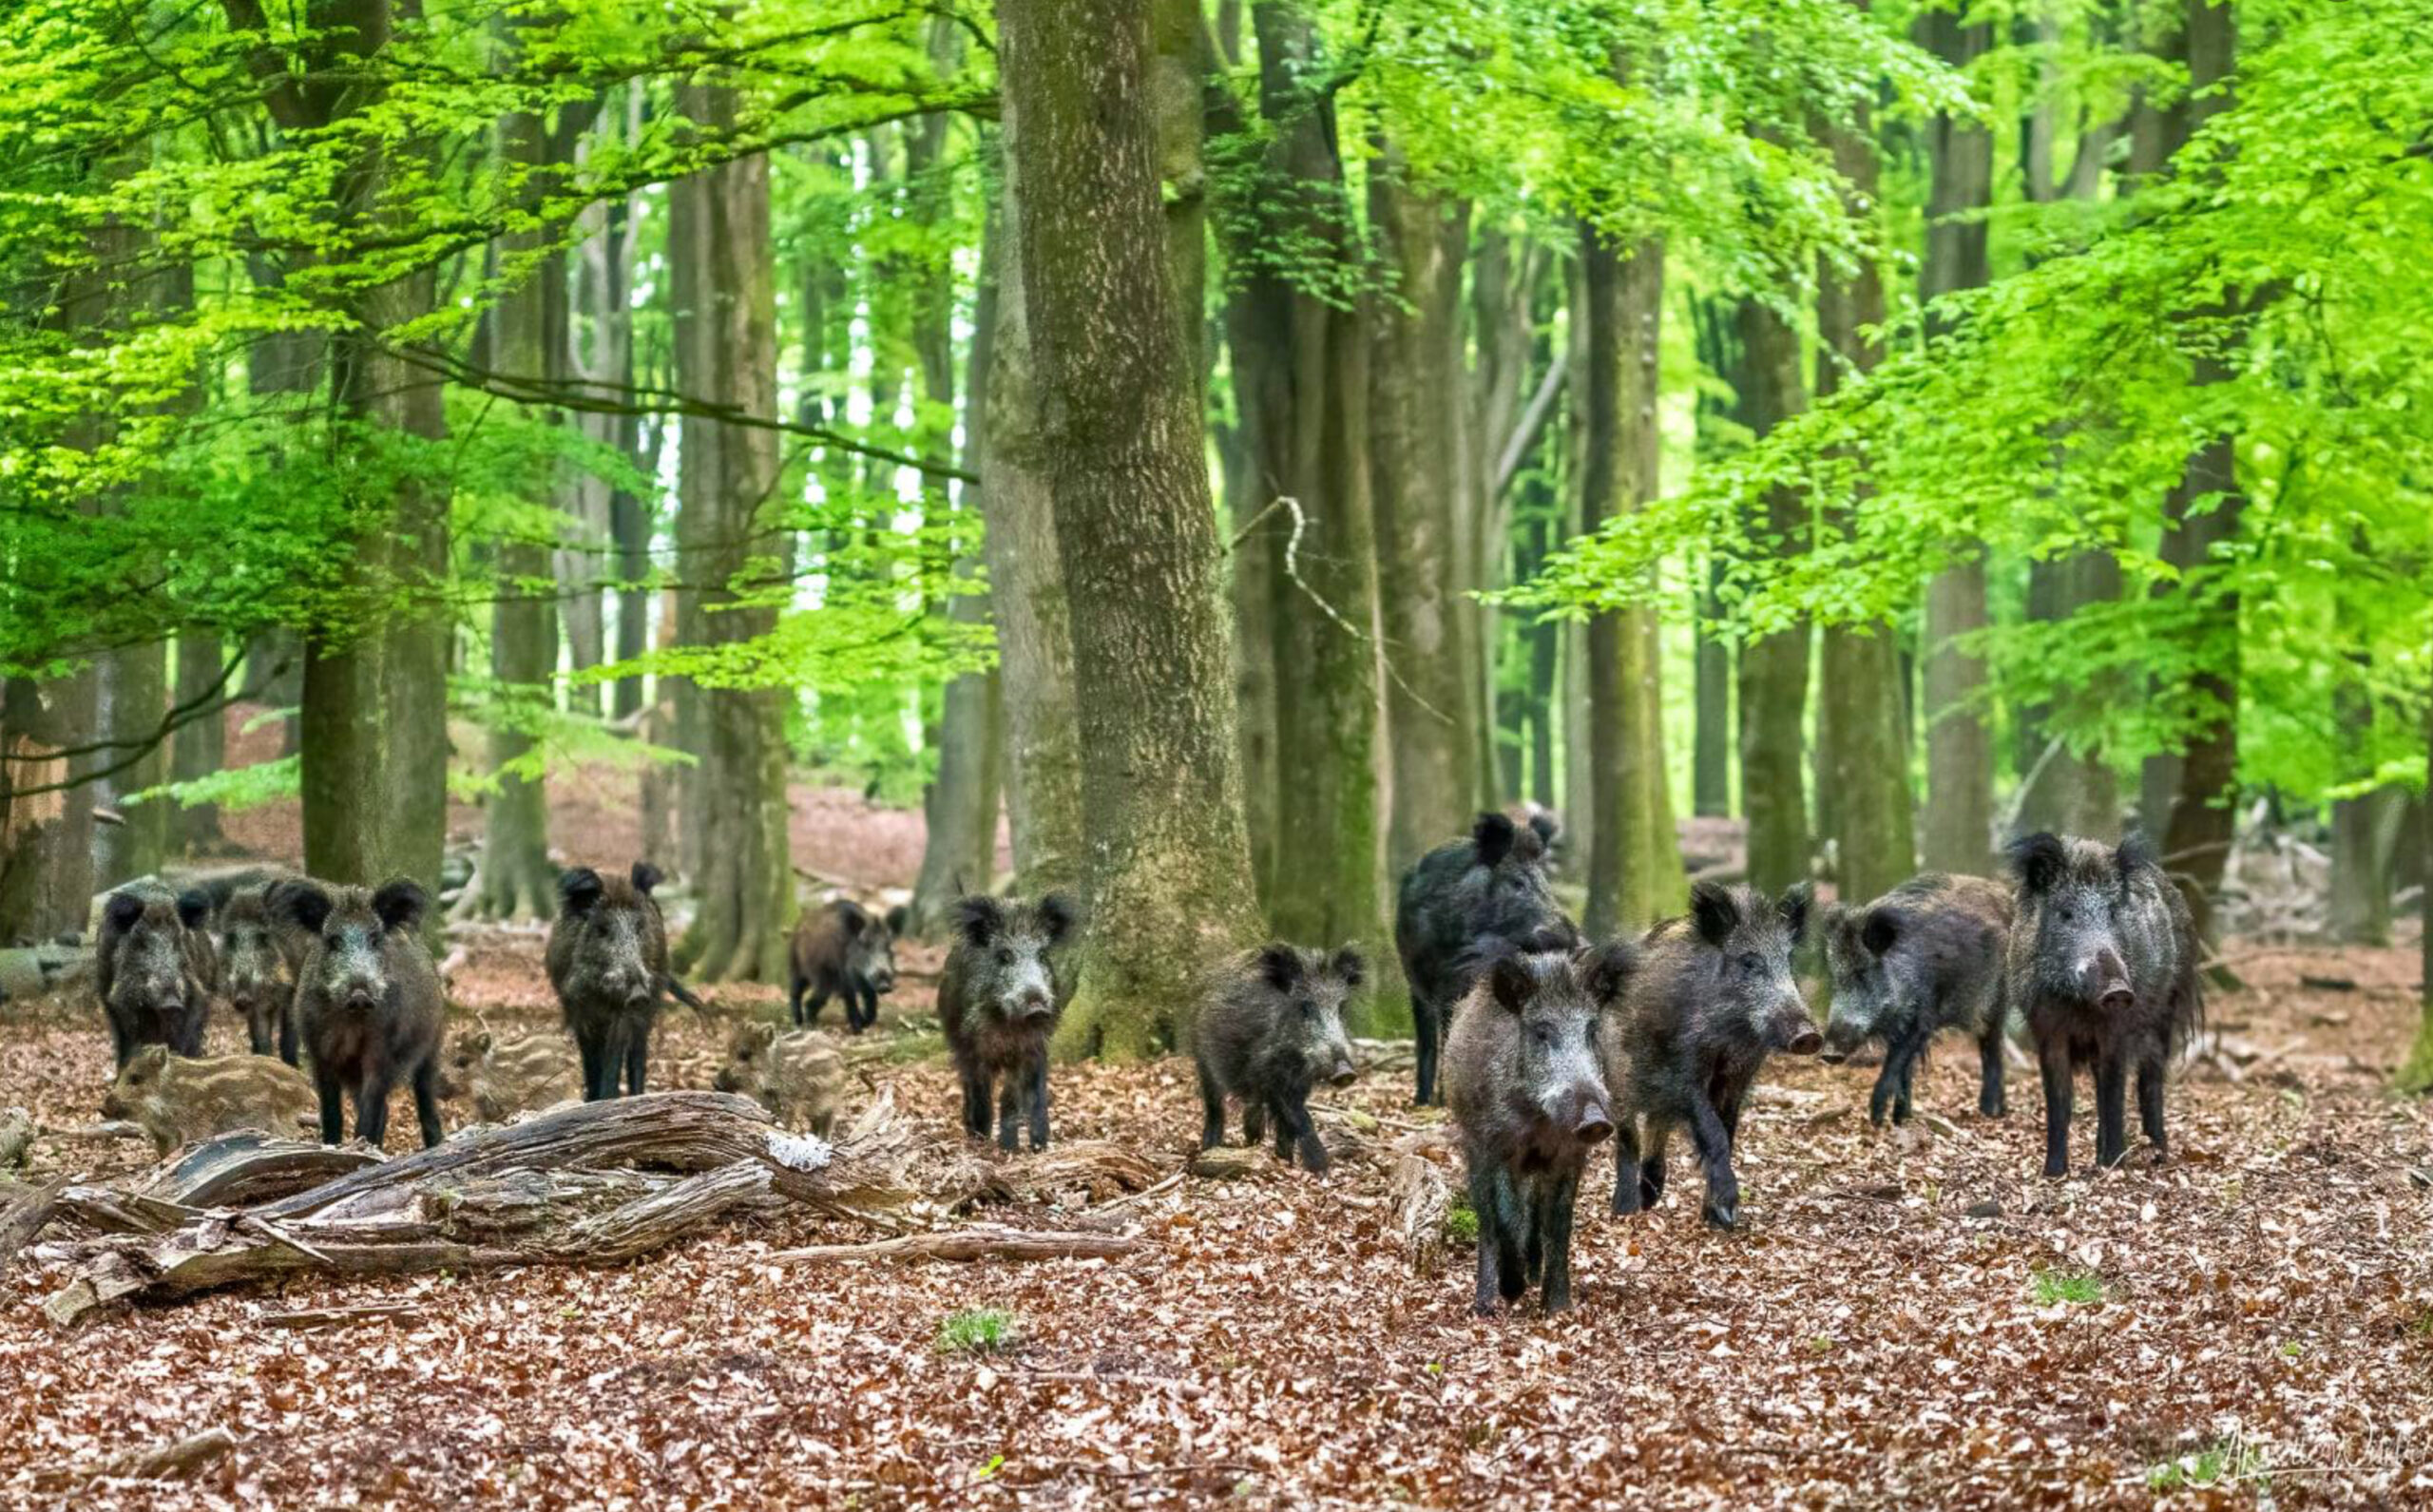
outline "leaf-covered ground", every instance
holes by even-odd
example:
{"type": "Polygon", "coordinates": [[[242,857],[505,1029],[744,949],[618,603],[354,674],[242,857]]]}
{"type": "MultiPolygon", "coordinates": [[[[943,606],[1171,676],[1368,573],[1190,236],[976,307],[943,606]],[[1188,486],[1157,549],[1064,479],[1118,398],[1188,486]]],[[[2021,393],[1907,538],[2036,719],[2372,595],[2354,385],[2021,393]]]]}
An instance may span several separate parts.
{"type": "MultiPolygon", "coordinates": [[[[625,1268],[285,1286],[111,1317],[63,1336],[34,1306],[58,1273],[20,1260],[0,1322],[0,1502],[41,1504],[59,1467],[224,1426],[241,1445],[200,1482],[111,1485],[106,1498],[131,1504],[674,1506],[1196,1503],[1225,1496],[1250,1505],[1889,1505],[2397,1503],[2433,1495],[2433,1118],[2379,1089],[2412,1011],[2404,952],[2252,958],[2250,991],[2216,1003],[2228,1048],[2173,1088],[2174,1159],[2052,1183],[2036,1178],[2040,1120],[2025,1085],[2005,1122],[1974,1115],[1973,1055],[1939,1056],[1921,1101],[1942,1125],[1880,1136],[1864,1125],[1865,1070],[1783,1064],[1743,1128],[1744,1230],[1702,1230],[1685,1150],[1663,1207],[1634,1221],[1583,1213],[1574,1312],[1472,1318],[1465,1252],[1433,1275],[1412,1275],[1390,1234],[1385,1162],[1353,1156],[1324,1179],[1261,1162],[1248,1180],[1182,1182],[1124,1211],[1150,1247],[1124,1262],[777,1268],[755,1260],[777,1247],[861,1238],[850,1225],[755,1218],[625,1268]],[[266,1313],[374,1300],[411,1305],[404,1317],[302,1334],[265,1328],[266,1313]],[[1007,1335],[995,1350],[946,1348],[950,1317],[996,1309],[1007,1335]],[[2348,992],[2300,988],[2301,974],[2356,978],[2348,992]]],[[[1058,1134],[1125,1140],[1179,1169],[1197,1121],[1185,1064],[1056,1072],[1058,1134]]],[[[97,1024],[54,1019],[14,1028],[0,1048],[0,1099],[60,1127],[88,1121],[107,1061],[97,1024]]],[[[528,936],[474,952],[458,986],[494,1019],[547,1025],[528,936]]],[[[933,1059],[871,1072],[944,1136],[953,1107],[948,1071],[933,1059]]],[[[681,1012],[663,1022],[661,1067],[677,1083],[705,1084],[718,1034],[681,1012]]],[[[1402,1077],[1381,1073],[1335,1101],[1382,1117],[1372,1153],[1412,1122],[1402,1077]]],[[[35,1172],[140,1164],[135,1144],[43,1141],[35,1172]]],[[[1069,1227],[1076,1215],[1040,1207],[989,1214],[1012,1224],[1069,1227]]]]}

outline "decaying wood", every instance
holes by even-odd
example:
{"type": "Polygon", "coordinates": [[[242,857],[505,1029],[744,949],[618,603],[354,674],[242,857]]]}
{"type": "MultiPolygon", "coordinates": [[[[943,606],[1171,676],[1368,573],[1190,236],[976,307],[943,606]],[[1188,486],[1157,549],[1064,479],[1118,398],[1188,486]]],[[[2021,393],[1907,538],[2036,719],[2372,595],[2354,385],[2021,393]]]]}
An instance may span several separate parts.
{"type": "Polygon", "coordinates": [[[263,1314],[258,1321],[260,1327],[287,1330],[312,1330],[370,1322],[393,1321],[420,1316],[423,1309],[409,1303],[374,1303],[318,1309],[306,1309],[263,1314]]]}
{"type": "Polygon", "coordinates": [[[24,1164],[36,1135],[36,1126],[30,1115],[21,1108],[11,1108],[0,1115],[0,1170],[13,1170],[24,1164]]]}
{"type": "Polygon", "coordinates": [[[36,1487],[53,1492],[105,1480],[164,1481],[189,1478],[232,1454],[238,1445],[235,1435],[225,1427],[215,1427],[172,1443],[135,1449],[105,1459],[36,1471],[36,1487]]]}
{"type": "Polygon", "coordinates": [[[315,1188],[341,1176],[382,1163],[381,1154],[361,1146],[330,1146],[247,1130],[176,1150],[132,1189],[141,1195],[190,1207],[258,1204],[315,1188]]]}
{"type": "MultiPolygon", "coordinates": [[[[915,1137],[888,1098],[871,1106],[836,1143],[782,1133],[755,1101],[722,1093],[673,1092],[559,1108],[505,1127],[477,1130],[415,1155],[361,1165],[315,1186],[242,1208],[183,1204],[144,1192],[77,1186],[60,1194],[60,1209],[101,1234],[75,1257],[77,1275],[44,1303],[53,1320],[67,1326],[120,1299],[150,1302],[299,1273],[397,1274],[527,1264],[614,1264],[649,1253],[741,1207],[783,1199],[840,1216],[901,1203],[910,1196],[897,1185],[915,1137]]],[[[252,1155],[219,1159],[208,1145],[175,1164],[210,1191],[279,1153],[253,1137],[252,1155]]]]}
{"type": "Polygon", "coordinates": [[[1100,1203],[1148,1188],[1159,1177],[1159,1168],[1134,1149],[1104,1140],[1082,1140],[1053,1145],[1046,1151],[994,1160],[971,1155],[955,1162],[947,1177],[929,1188],[951,1212],[980,1201],[1006,1203],[1053,1203],[1079,1193],[1085,1204],[1100,1203]]]}
{"type": "Polygon", "coordinates": [[[48,1222],[55,1210],[57,1199],[66,1184],[64,1178],[37,1185],[0,1182],[0,1269],[5,1267],[18,1250],[48,1222]]]}
{"type": "Polygon", "coordinates": [[[1081,1232],[1028,1232],[989,1225],[977,1226],[902,1236],[861,1244],[816,1246],[775,1253],[753,1263],[801,1264],[865,1259],[970,1261],[988,1259],[1023,1260],[1121,1257],[1142,1249],[1145,1241],[1134,1236],[1081,1232]]]}
{"type": "Polygon", "coordinates": [[[1444,1168],[1426,1155],[1414,1151],[1402,1154],[1394,1167],[1389,1193],[1392,1228],[1405,1257],[1416,1274],[1434,1274],[1444,1260],[1446,1246],[1445,1225],[1451,1200],[1451,1188],[1444,1168]]]}
{"type": "Polygon", "coordinates": [[[1196,1152],[1186,1167],[1193,1176],[1209,1180],[1231,1180],[1243,1178],[1263,1168],[1271,1159],[1264,1148],[1220,1145],[1196,1152]]]}

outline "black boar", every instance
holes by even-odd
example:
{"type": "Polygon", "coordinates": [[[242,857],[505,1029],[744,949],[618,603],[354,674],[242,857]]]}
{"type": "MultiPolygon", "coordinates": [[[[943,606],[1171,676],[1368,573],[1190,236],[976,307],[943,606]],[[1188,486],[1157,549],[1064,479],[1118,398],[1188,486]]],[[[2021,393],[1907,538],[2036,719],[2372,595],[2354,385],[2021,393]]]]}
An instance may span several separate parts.
{"type": "Polygon", "coordinates": [[[181,1145],[245,1128],[288,1136],[314,1127],[316,1109],[315,1088],[308,1078],[295,1067],[262,1056],[249,1054],[193,1059],[173,1056],[165,1044],[153,1043],[135,1050],[102,1104],[103,1117],[134,1120],[144,1128],[163,1156],[181,1145]]]}
{"type": "Polygon", "coordinates": [[[1489,939],[1470,966],[1475,986],[1456,1010],[1446,1048],[1446,1091],[1465,1151],[1469,1198],[1478,1225],[1475,1311],[1490,1313],[1498,1298],[1514,1301],[1536,1280],[1546,1311],[1561,1311],[1571,1304],[1570,1243],[1580,1178],[1592,1149],[1615,1131],[1614,1105],[1606,1075],[1610,1011],[1634,972],[1638,952],[1625,941],[1574,952],[1516,953],[1507,943],[1489,939]]]}
{"type": "Polygon", "coordinates": [[[1554,899],[1544,867],[1544,838],[1535,826],[1516,827],[1505,814],[1488,813],[1479,815],[1470,837],[1429,852],[1401,879],[1395,923],[1396,945],[1409,988],[1416,1039],[1416,1101],[1423,1105],[1440,1101],[1436,1071],[1447,1016],[1472,986],[1467,965],[1482,939],[1503,940],[1524,951],[1569,949],[1580,944],[1578,931],[1554,899]]]}
{"type": "Polygon", "coordinates": [[[1613,1212],[1625,1215],[1654,1206],[1663,1191],[1668,1137],[1676,1124],[1687,1124],[1707,1178],[1702,1215],[1712,1225],[1730,1229],[1737,1220],[1739,1195],[1732,1156],[1746,1095],[1771,1052],[1814,1054],[1823,1043],[1791,971],[1791,955],[1805,929],[1810,891],[1798,883],[1772,904],[1749,886],[1701,882],[1692,889],[1690,915],[1660,923],[1648,932],[1610,1046],[1609,1071],[1621,1106],[1613,1212]]]}
{"type": "Polygon", "coordinates": [[[671,988],[664,918],[651,893],[661,874],[647,862],[635,861],[627,877],[603,876],[590,868],[571,868],[560,877],[561,910],[551,925],[545,954],[546,971],[581,1056],[585,1100],[596,1101],[645,1090],[648,1051],[662,991],[671,988]]]}
{"type": "Polygon", "coordinates": [[[312,1059],[324,1143],[339,1143],[343,1134],[341,1092],[354,1101],[356,1138],[377,1146],[384,1139],[390,1094],[401,1082],[411,1083],[424,1147],[435,1146],[442,1138],[437,1094],[443,1004],[438,973],[418,933],[429,900],[420,886],[407,879],[391,880],[375,890],[355,887],[331,889],[301,879],[280,886],[273,895],[284,919],[313,937],[297,974],[296,1007],[302,1043],[312,1059]]]}
{"type": "Polygon", "coordinates": [[[894,943],[907,924],[907,909],[901,904],[878,918],[852,900],[838,899],[802,915],[790,944],[790,1010],[797,1027],[813,1026],[832,994],[842,998],[848,1030],[858,1034],[876,1022],[878,999],[891,989],[895,980],[894,943]]]}
{"type": "Polygon", "coordinates": [[[208,927],[214,946],[220,996],[245,1019],[252,1053],[264,1056],[275,1053],[292,1066],[298,1062],[297,1030],[294,1009],[296,966],[299,963],[303,940],[292,936],[282,949],[282,930],[272,910],[268,881],[230,891],[216,902],[208,927]]]}
{"type": "Polygon", "coordinates": [[[761,1021],[739,1024],[731,1038],[727,1058],[714,1079],[714,1089],[752,1097],[769,1110],[783,1128],[807,1130],[824,1139],[830,1137],[841,1100],[846,1066],[833,1043],[814,1030],[779,1034],[776,1024],[761,1021]]]}
{"type": "Polygon", "coordinates": [[[1045,1149],[1050,1130],[1046,1072],[1049,1039],[1073,988],[1063,948],[1073,936],[1078,912],[1063,895],[1051,892],[1033,905],[979,894],[959,900],[951,915],[956,937],[942,974],[937,1002],[942,1026],[962,1084],[964,1127],[973,1136],[987,1137],[993,1090],[1003,1080],[997,1129],[1001,1148],[1016,1149],[1018,1130],[1027,1125],[1032,1150],[1045,1149]]]}
{"type": "Polygon", "coordinates": [[[1307,1112],[1308,1092],[1320,1081],[1346,1087],[1356,1078],[1356,1068],[1342,1021],[1343,1005],[1363,981],[1366,964],[1350,946],[1330,954],[1276,943],[1224,962],[1215,972],[1194,1025],[1193,1044],[1204,1111],[1201,1148],[1213,1148],[1223,1140],[1225,1100],[1229,1092],[1241,1101],[1245,1143],[1260,1143],[1268,1115],[1276,1118],[1276,1157],[1290,1162],[1296,1151],[1311,1172],[1326,1172],[1330,1159],[1307,1112]]]}
{"type": "Polygon", "coordinates": [[[2133,834],[2116,849],[2096,841],[2038,833],[2008,848],[2020,887],[2004,977],[2006,999],[2035,1039],[2046,1104],[2046,1177],[2065,1176],[2076,1069],[2092,1065],[2098,1106],[2097,1160],[2102,1166],[2117,1164],[2126,1152],[2125,1092],[2134,1071],[2141,1122],[2158,1158],[2167,1152],[2163,1100],[2169,1061],[2203,1024],[2196,935],[2187,903],[2142,838],[2133,834]]]}
{"type": "Polygon", "coordinates": [[[210,942],[203,928],[210,909],[207,897],[198,890],[175,894],[160,884],[144,880],[120,889],[105,899],[96,947],[96,986],[112,1036],[116,1068],[123,1070],[138,1047],[163,1043],[181,1056],[201,1055],[216,970],[210,942]]]}
{"type": "Polygon", "coordinates": [[[1915,1069],[1937,1031],[1959,1028],[1976,1040],[1981,1059],[1980,1111],[1990,1118],[2004,1113],[2003,1020],[2000,984],[2012,911],[2011,889],[1990,879],[1928,871],[1863,907],[1829,905],[1824,915],[1825,950],[1831,994],[1822,1059],[1837,1064],[1869,1039],[1886,1046],[1885,1059],[1870,1098],[1869,1120],[1880,1126],[1889,1111],[1896,1123],[1910,1119],[1915,1069]]]}

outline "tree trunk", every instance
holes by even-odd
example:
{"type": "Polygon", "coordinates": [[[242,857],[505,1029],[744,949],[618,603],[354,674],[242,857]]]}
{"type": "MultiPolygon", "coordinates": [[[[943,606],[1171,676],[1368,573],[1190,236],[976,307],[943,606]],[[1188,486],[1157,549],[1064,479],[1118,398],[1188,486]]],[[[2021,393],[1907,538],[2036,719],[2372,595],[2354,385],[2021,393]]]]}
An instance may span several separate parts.
{"type": "MultiPolygon", "coordinates": [[[[1805,733],[1810,634],[1804,624],[1745,641],[1740,649],[1738,692],[1741,807],[1747,822],[1747,879],[1769,894],[1808,877],[1812,850],[1805,791],[1805,733]]],[[[1753,432],[1760,438],[1805,407],[1798,336],[1776,314],[1756,300],[1742,300],[1736,316],[1745,381],[1740,405],[1753,432]]],[[[1794,489],[1780,487],[1769,493],[1760,526],[1780,556],[1803,551],[1807,530],[1806,503],[1794,489]]]]}
{"type": "MultiPolygon", "coordinates": [[[[215,631],[191,625],[181,632],[176,641],[173,704],[183,708],[208,697],[215,684],[220,684],[220,698],[237,690],[236,680],[220,683],[224,663],[223,641],[215,631]]],[[[174,782],[190,782],[220,772],[225,766],[225,710],[216,709],[200,718],[190,718],[172,735],[169,774],[174,782]]],[[[178,804],[171,818],[172,845],[179,855],[204,855],[222,843],[219,808],[215,803],[198,802],[178,804]]]]}
{"type": "MultiPolygon", "coordinates": [[[[1876,898],[1909,877],[1916,868],[1907,754],[1902,736],[1900,659],[1893,626],[1888,620],[1864,625],[1826,627],[1821,634],[1818,731],[1821,833],[1836,841],[1840,896],[1855,903],[1876,898]]],[[[1872,371],[1883,354],[1872,334],[1886,319],[1881,270],[1871,258],[1863,258],[1853,275],[1844,279],[1830,266],[1820,268],[1818,393],[1821,399],[1872,371]]],[[[1828,128],[1826,135],[1838,170],[1849,185],[1852,214],[1874,219],[1878,198],[1878,165],[1864,106],[1853,129],[1828,128]]]]}
{"type": "MultiPolygon", "coordinates": [[[[702,980],[782,981],[794,909],[782,689],[701,687],[696,693],[699,767],[689,818],[702,837],[696,918],[681,953],[702,980]]],[[[757,155],[703,170],[670,186],[668,235],[678,388],[757,417],[777,414],[774,272],[767,156],[757,155]]],[[[679,545],[680,643],[704,646],[750,641],[775,628],[774,608],[732,608],[738,594],[787,571],[792,548],[783,529],[775,432],[688,416],[683,420],[679,545]]],[[[689,121],[731,129],[738,114],[735,90],[726,86],[691,84],[677,89],[678,111],[689,121]]]]}
{"type": "Polygon", "coordinates": [[[1710,564],[1707,587],[1698,595],[1699,628],[1695,643],[1695,718],[1693,764],[1693,813],[1700,816],[1725,816],[1731,813],[1731,777],[1733,656],[1730,641],[1707,627],[1720,613],[1720,565],[1710,564]]]}
{"type": "MultiPolygon", "coordinates": [[[[1991,730],[1978,700],[1985,681],[1983,660],[1955,643],[1988,623],[1983,563],[1973,556],[1935,575],[1928,584],[1924,631],[1927,779],[1921,850],[1928,869],[1980,874],[1992,870],[1994,752],[1991,730]]],[[[1946,114],[1934,117],[1927,128],[1930,186],[1921,295],[1927,300],[1987,282],[1987,225],[1971,215],[1991,203],[1992,144],[1988,130],[1969,119],[1946,114]]],[[[1923,45],[1953,67],[1963,67],[1985,49],[1990,34],[1985,25],[1964,26],[1952,12],[1929,11],[1919,21],[1923,45]]]]}
{"type": "Polygon", "coordinates": [[[1371,455],[1384,654],[1392,674],[1386,686],[1391,781],[1389,865],[1397,875],[1428,850],[1462,833],[1475,807],[1481,778],[1473,770],[1472,687],[1458,624],[1465,612],[1456,580],[1459,479],[1449,421],[1458,404],[1461,269],[1442,202],[1401,187],[1390,171],[1370,176],[1370,220],[1395,272],[1396,304],[1377,308],[1370,370],[1371,455]]]}
{"type": "MultiPolygon", "coordinates": [[[[1594,813],[1584,928],[1593,938],[1635,929],[1683,906],[1686,887],[1674,839],[1664,767],[1656,626],[1652,611],[1639,608],[1597,615],[1587,625],[1590,794],[1594,813]]],[[[1581,518],[1583,529],[1593,534],[1608,518],[1649,502],[1656,492],[1659,440],[1656,421],[1662,266],[1662,244],[1650,238],[1624,251],[1608,235],[1581,226],[1582,303],[1577,316],[1587,331],[1585,383],[1577,392],[1584,445],[1581,518]]]]}
{"type": "MultiPolygon", "coordinates": [[[[2421,962],[2420,970],[2421,1019],[2419,1028],[2410,1051],[2394,1081],[2401,1091],[2419,1093],[2433,1091],[2433,882],[2420,887],[2421,962]]],[[[2425,719],[2427,759],[2424,800],[2414,807],[2418,829],[2415,844],[2421,855],[2433,856],[2433,703],[2428,703],[2425,719]]]]}
{"type": "Polygon", "coordinates": [[[988,386],[981,495],[986,520],[984,542],[996,624],[1006,740],[1006,802],[1018,890],[1032,896],[1053,890],[1080,890],[1085,885],[1081,732],[1076,705],[1071,616],[1049,488],[1050,451],[1038,387],[1017,233],[1022,208],[1008,192],[987,235],[998,255],[982,259],[996,268],[996,323],[988,386]]]}
{"type": "Polygon", "coordinates": [[[1161,212],[1156,133],[1144,95],[1149,34],[1145,0],[1000,0],[999,20],[1008,189],[1030,333],[1058,547],[1068,590],[1084,794],[1091,817],[1090,894],[1095,920],[1081,947],[1082,978],[1061,1037],[1066,1049],[1147,1054],[1209,961],[1255,936],[1232,692],[1197,376],[1180,338],[1161,212]]]}

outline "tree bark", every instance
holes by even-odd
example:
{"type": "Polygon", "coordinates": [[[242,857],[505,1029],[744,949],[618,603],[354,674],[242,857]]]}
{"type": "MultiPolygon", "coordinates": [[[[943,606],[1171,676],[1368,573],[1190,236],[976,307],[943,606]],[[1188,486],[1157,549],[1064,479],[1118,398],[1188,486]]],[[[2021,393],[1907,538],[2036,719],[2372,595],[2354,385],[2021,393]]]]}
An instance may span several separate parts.
{"type": "Polygon", "coordinates": [[[1256,934],[1236,754],[1235,718],[1197,376],[1180,338],[1159,198],[1159,153],[1145,89],[1149,32],[1144,0],[1000,0],[999,12],[1008,179],[1044,428],[1050,496],[1070,606],[1084,793],[1091,816],[1090,899],[1096,920],[1081,947],[1081,982],[1061,1036],[1065,1049],[1145,1055],[1208,961],[1256,934]]]}
{"type": "MultiPolygon", "coordinates": [[[[1987,624],[1986,587],[1983,560],[1971,557],[1936,574],[1928,584],[1924,632],[1927,780],[1921,850],[1928,869],[1982,874],[1992,870],[1994,748],[1987,718],[1977,702],[1985,681],[1983,660],[1957,643],[1987,624]]],[[[1987,282],[1987,226],[1973,215],[1991,204],[1992,144],[1987,130],[1969,119],[1944,113],[1928,123],[1927,142],[1931,182],[1920,294],[1928,300],[1987,282]]],[[[1930,11],[1920,17],[1921,41],[1953,67],[1964,67],[1985,48],[1991,35],[1986,26],[1964,26],[1954,12],[1930,11]]]]}
{"type": "MultiPolygon", "coordinates": [[[[1738,692],[1741,808],[1747,821],[1747,880],[1769,894],[1808,877],[1812,848],[1806,798],[1805,721],[1810,665],[1810,628],[1805,623],[1746,641],[1740,649],[1738,692]]],[[[1797,335],[1772,310],[1753,299],[1740,302],[1737,318],[1746,383],[1740,402],[1752,431],[1760,438],[1806,405],[1797,335]]],[[[1769,493],[1760,526],[1780,556],[1804,551],[1808,526],[1805,502],[1791,488],[1777,488],[1769,493]]]]}
{"type": "MultiPolygon", "coordinates": [[[[701,980],[781,982],[795,900],[790,863],[783,689],[699,687],[695,691],[699,765],[687,816],[702,842],[696,885],[699,909],[680,954],[701,980]]],[[[757,155],[702,170],[671,185],[669,239],[679,388],[755,415],[777,413],[774,272],[767,157],[757,155]]],[[[689,417],[683,420],[678,557],[680,643],[707,646],[751,641],[775,628],[774,607],[734,607],[738,595],[785,573],[792,555],[776,490],[779,469],[774,431],[689,417]]],[[[718,129],[734,125],[738,100],[730,86],[696,84],[678,88],[677,110],[687,119],[718,129]]]]}
{"type": "MultiPolygon", "coordinates": [[[[2414,1043],[2394,1081],[2399,1090],[2416,1093],[2433,1092],[2433,884],[2420,886],[2421,961],[2420,966],[2421,1018],[2414,1043]]],[[[2414,807],[2418,829],[2416,844],[2421,855],[2433,856],[2433,702],[2428,702],[2425,719],[2426,763],[2424,800],[2414,807]]]]}
{"type": "MultiPolygon", "coordinates": [[[[1852,903],[1874,899],[1908,878],[1916,869],[1907,748],[1902,737],[1900,657],[1893,624],[1887,619],[1864,625],[1826,627],[1820,634],[1819,787],[1820,833],[1836,841],[1839,894],[1852,903]]],[[[1885,320],[1885,297],[1880,267],[1865,258],[1847,279],[1830,266],[1820,268],[1818,393],[1821,399],[1872,371],[1883,354],[1873,333],[1885,320]]],[[[1877,216],[1879,169],[1864,106],[1852,128],[1827,127],[1826,136],[1837,168],[1849,186],[1850,213],[1872,221],[1877,216]]]]}
{"type": "MultiPolygon", "coordinates": [[[[221,677],[224,665],[223,641],[217,632],[199,626],[188,626],[176,638],[173,704],[187,707],[205,698],[221,677]]],[[[173,734],[170,752],[170,779],[182,784],[217,774],[226,766],[224,711],[187,720],[173,734]]],[[[177,853],[188,856],[203,855],[222,843],[219,806],[206,801],[177,804],[171,818],[172,844],[177,853]]]]}

